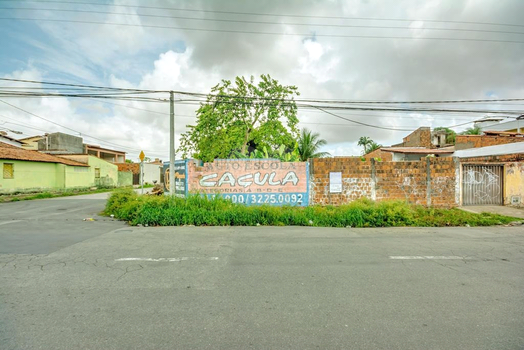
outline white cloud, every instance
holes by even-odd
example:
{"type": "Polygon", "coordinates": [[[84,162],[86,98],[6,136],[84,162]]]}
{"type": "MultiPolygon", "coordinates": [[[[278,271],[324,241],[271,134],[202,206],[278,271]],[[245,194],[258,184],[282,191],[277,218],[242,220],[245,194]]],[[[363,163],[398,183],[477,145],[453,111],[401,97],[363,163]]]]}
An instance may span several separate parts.
{"type": "MultiPolygon", "coordinates": [[[[435,22],[431,20],[483,22],[520,23],[519,14],[524,13],[524,3],[516,0],[501,3],[485,0],[466,1],[444,0],[402,0],[392,3],[369,1],[287,1],[276,5],[258,1],[186,1],[135,1],[131,4],[165,7],[294,15],[282,17],[153,10],[145,11],[130,7],[108,6],[105,11],[123,13],[102,15],[71,13],[68,19],[126,23],[131,26],[94,25],[40,22],[41,36],[21,30],[17,39],[25,54],[13,53],[13,61],[32,63],[11,72],[0,70],[0,74],[24,79],[67,80],[92,84],[146,89],[177,90],[206,93],[222,79],[233,79],[238,76],[269,74],[283,84],[296,85],[304,98],[359,100],[410,100],[479,99],[487,96],[522,97],[522,77],[524,73],[524,46],[520,44],[427,40],[428,37],[476,38],[516,40],[520,37],[511,34],[437,31],[430,28],[494,28],[435,22]],[[322,36],[322,35],[415,36],[415,40],[370,39],[322,36]],[[189,31],[147,28],[147,24],[203,29],[211,31],[189,31]],[[185,17],[213,19],[240,19],[249,23],[199,21],[176,18],[185,17]],[[289,35],[266,35],[220,32],[214,30],[285,33],[289,35]],[[395,29],[344,27],[344,25],[402,27],[395,29]],[[293,17],[297,15],[333,17],[328,19],[293,17]],[[174,17],[170,18],[145,17],[145,13],[174,17]],[[369,18],[397,18],[405,21],[373,20],[369,18]],[[311,24],[297,27],[291,23],[311,24]],[[351,20],[338,17],[359,17],[351,20]],[[249,22],[272,22],[267,24],[249,22]]],[[[67,126],[127,147],[145,149],[167,154],[169,118],[169,104],[122,101],[98,101],[88,100],[24,99],[11,102],[67,126]]],[[[356,125],[319,111],[300,110],[299,115],[305,126],[319,132],[335,155],[360,154],[359,147],[355,146],[360,136],[367,136],[385,145],[399,142],[409,132],[385,130],[356,125]]],[[[374,125],[403,129],[411,127],[456,125],[475,118],[468,115],[446,115],[435,113],[408,114],[364,111],[332,111],[337,115],[374,125]]],[[[176,103],[177,140],[187,124],[192,123],[196,106],[176,103]]],[[[0,104],[0,114],[16,118],[54,132],[58,127],[0,104]]],[[[497,105],[464,105],[455,108],[502,108],[497,105]]],[[[50,12],[45,15],[56,19],[61,14],[50,12]]],[[[130,3],[119,0],[114,5],[130,3]]]]}

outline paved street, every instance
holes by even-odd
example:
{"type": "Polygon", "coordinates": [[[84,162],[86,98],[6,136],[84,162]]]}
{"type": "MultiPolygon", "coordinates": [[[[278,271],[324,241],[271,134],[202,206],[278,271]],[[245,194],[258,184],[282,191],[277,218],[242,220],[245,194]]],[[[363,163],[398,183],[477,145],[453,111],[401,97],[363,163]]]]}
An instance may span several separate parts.
{"type": "Polygon", "coordinates": [[[0,204],[0,349],[405,349],[524,349],[524,231],[523,227],[392,229],[337,229],[290,227],[183,227],[173,228],[129,227],[120,222],[95,216],[104,206],[104,195],[98,195],[0,204]],[[83,221],[91,217],[98,221],[83,221]]]}

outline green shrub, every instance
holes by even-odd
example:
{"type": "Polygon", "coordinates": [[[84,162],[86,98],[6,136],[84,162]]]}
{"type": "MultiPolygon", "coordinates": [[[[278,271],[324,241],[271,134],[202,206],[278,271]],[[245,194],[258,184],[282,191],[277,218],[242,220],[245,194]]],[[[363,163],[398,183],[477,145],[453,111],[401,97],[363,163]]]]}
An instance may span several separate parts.
{"type": "Polygon", "coordinates": [[[116,218],[127,221],[130,225],[167,226],[192,225],[199,226],[249,226],[264,225],[281,226],[286,225],[328,227],[396,227],[409,226],[482,226],[508,223],[515,219],[493,214],[476,214],[454,209],[441,209],[412,205],[402,201],[394,201],[374,202],[368,199],[362,199],[340,206],[320,206],[298,207],[286,206],[278,207],[265,205],[259,206],[248,206],[233,203],[220,197],[208,199],[207,196],[193,195],[187,198],[181,198],[166,196],[139,196],[132,189],[115,190],[108,200],[104,212],[105,216],[113,214],[116,218]]]}

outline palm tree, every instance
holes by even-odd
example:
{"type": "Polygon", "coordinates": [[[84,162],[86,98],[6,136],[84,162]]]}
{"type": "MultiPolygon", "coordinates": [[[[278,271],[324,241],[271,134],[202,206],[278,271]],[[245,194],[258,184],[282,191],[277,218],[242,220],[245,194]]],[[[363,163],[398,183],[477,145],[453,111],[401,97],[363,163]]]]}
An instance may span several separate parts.
{"type": "Polygon", "coordinates": [[[297,143],[297,150],[299,155],[300,161],[306,161],[311,158],[321,158],[331,155],[327,152],[318,152],[319,148],[327,144],[326,140],[320,138],[320,134],[316,133],[304,128],[302,130],[297,143]]]}
{"type": "Polygon", "coordinates": [[[366,153],[366,154],[370,153],[376,150],[381,148],[382,146],[382,145],[377,143],[373,141],[368,145],[368,149],[366,153]]]}
{"type": "Polygon", "coordinates": [[[465,135],[480,135],[482,134],[482,130],[478,126],[474,126],[476,127],[469,128],[460,134],[465,135]]]}
{"type": "Polygon", "coordinates": [[[367,136],[362,136],[361,138],[360,136],[358,143],[356,143],[360,146],[363,146],[364,149],[363,152],[364,155],[382,147],[382,145],[378,144],[367,136]]]}

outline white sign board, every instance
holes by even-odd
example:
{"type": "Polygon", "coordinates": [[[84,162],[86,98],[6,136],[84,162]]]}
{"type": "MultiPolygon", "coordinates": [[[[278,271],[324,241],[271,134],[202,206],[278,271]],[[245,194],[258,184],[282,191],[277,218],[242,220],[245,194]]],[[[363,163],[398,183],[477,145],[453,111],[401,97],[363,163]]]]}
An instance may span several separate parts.
{"type": "Polygon", "coordinates": [[[329,175],[330,180],[329,185],[329,192],[332,193],[341,193],[342,191],[342,173],[340,172],[330,172],[329,175]]]}

